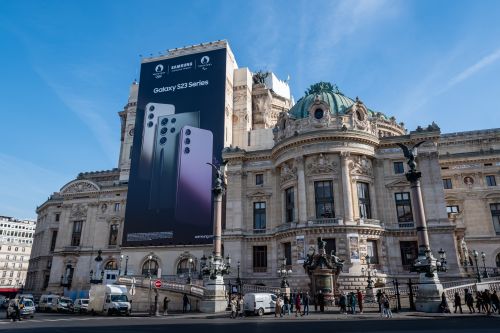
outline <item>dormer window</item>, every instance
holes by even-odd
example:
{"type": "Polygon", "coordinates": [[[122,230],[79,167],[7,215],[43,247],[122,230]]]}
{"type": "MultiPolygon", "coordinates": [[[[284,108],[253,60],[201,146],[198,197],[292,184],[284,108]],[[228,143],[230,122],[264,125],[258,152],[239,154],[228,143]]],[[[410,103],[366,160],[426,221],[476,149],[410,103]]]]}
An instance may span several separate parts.
{"type": "Polygon", "coordinates": [[[323,118],[324,114],[324,110],[320,108],[317,108],[314,112],[314,117],[319,120],[323,118]]]}

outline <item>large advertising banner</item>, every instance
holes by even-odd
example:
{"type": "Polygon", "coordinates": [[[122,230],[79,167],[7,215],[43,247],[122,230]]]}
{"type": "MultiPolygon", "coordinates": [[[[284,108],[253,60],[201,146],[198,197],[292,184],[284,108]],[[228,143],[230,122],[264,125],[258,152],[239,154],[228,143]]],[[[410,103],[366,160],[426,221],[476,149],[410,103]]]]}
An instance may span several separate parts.
{"type": "Polygon", "coordinates": [[[147,62],[141,64],[141,72],[127,201],[123,242],[125,246],[172,245],[183,244],[203,244],[212,243],[213,227],[212,168],[208,163],[214,162],[214,158],[220,162],[224,141],[224,108],[226,72],[226,48],[147,62]]]}

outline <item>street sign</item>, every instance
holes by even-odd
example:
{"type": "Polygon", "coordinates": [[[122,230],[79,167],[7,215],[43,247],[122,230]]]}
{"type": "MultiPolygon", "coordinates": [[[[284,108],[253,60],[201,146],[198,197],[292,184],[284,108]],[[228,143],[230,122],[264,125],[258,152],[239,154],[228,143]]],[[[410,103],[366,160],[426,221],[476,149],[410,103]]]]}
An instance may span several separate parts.
{"type": "Polygon", "coordinates": [[[154,283],[155,288],[161,288],[162,284],[162,281],[160,280],[156,280],[154,283]]]}

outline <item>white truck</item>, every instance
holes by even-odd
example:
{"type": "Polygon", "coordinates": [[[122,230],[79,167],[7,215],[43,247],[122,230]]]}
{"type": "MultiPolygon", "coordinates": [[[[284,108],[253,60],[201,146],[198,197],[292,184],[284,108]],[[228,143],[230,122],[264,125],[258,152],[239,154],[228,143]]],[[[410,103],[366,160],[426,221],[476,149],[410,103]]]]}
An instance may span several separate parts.
{"type": "Polygon", "coordinates": [[[244,310],[246,314],[253,314],[261,316],[267,313],[274,313],[277,299],[277,297],[275,294],[267,293],[248,293],[243,296],[244,304],[244,310]]]}
{"type": "Polygon", "coordinates": [[[97,314],[105,314],[109,315],[118,314],[129,315],[131,310],[131,305],[128,298],[126,285],[92,285],[89,294],[88,312],[94,315],[97,314]]]}

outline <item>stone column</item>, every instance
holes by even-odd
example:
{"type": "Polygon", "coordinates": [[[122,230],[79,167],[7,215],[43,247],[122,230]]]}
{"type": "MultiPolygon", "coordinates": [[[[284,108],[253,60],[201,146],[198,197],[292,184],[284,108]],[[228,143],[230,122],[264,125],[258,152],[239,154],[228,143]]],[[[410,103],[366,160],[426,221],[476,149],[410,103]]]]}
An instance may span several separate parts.
{"type": "Polygon", "coordinates": [[[350,152],[341,152],[341,166],[342,182],[344,201],[344,222],[349,221],[353,221],[353,209],[352,190],[349,171],[349,160],[350,152]]]}
{"type": "Polygon", "coordinates": [[[306,186],[305,177],[304,158],[301,156],[295,158],[295,162],[297,169],[297,185],[298,203],[297,201],[298,207],[298,223],[307,223],[307,205],[306,186]]]}

